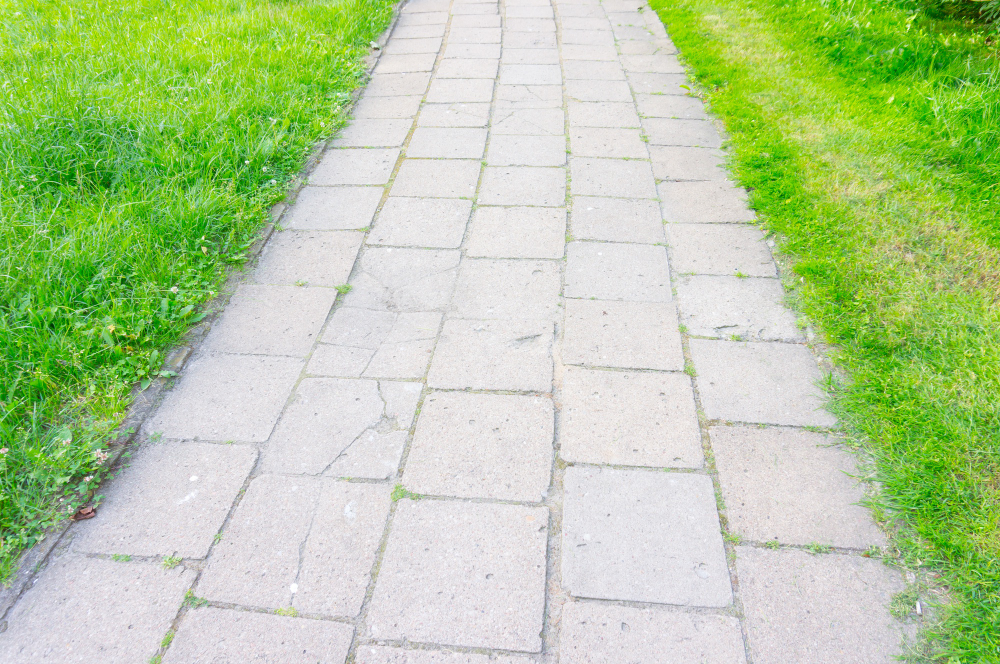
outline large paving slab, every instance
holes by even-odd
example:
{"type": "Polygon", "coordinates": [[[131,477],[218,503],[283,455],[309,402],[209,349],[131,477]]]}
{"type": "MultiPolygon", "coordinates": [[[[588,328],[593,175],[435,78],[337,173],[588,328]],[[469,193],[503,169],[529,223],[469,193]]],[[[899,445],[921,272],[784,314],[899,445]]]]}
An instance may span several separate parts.
{"type": "Polygon", "coordinates": [[[280,662],[290,664],[314,664],[318,662],[343,663],[346,659],[353,635],[353,628],[348,624],[253,612],[204,607],[187,613],[162,661],[166,664],[214,664],[222,662],[280,662]]]}
{"type": "Polygon", "coordinates": [[[428,375],[428,386],[435,388],[527,391],[534,392],[551,392],[553,364],[552,354],[553,328],[551,323],[534,320],[505,320],[487,321],[454,319],[445,322],[428,375]]]}
{"type": "Polygon", "coordinates": [[[750,341],[803,341],[804,337],[798,327],[795,315],[783,305],[784,289],[777,279],[725,276],[684,276],[677,280],[677,297],[682,321],[691,335],[724,338],[737,338],[750,341]]]}
{"type": "Polygon", "coordinates": [[[862,549],[885,544],[885,539],[863,506],[864,491],[855,478],[859,471],[852,454],[836,447],[837,440],[827,435],[795,429],[736,426],[711,428],[709,432],[730,528],[744,539],[759,542],[775,540],[785,544],[809,545],[814,543],[862,549]]]}
{"type": "Polygon", "coordinates": [[[750,653],[756,664],[775,664],[805,660],[819,664],[887,664],[898,661],[905,629],[890,616],[888,607],[894,594],[903,590],[904,585],[900,575],[875,560],[862,557],[835,555],[817,555],[795,550],[775,551],[737,546],[737,568],[746,621],[750,653]]]}
{"type": "Polygon", "coordinates": [[[621,300],[637,302],[668,302],[671,298],[669,270],[665,248],[651,245],[592,242],[572,242],[567,247],[566,277],[565,296],[572,298],[590,298],[606,300],[621,300]]]}
{"type": "Polygon", "coordinates": [[[64,554],[51,562],[38,582],[32,586],[7,616],[7,628],[0,636],[0,660],[6,664],[75,663],[129,664],[146,660],[155,655],[181,604],[185,593],[194,581],[196,571],[178,567],[167,571],[158,563],[123,562],[64,554]]]}
{"type": "Polygon", "coordinates": [[[732,592],[711,479],[704,475],[596,468],[570,467],[565,472],[562,550],[562,578],[564,587],[575,597],[648,602],[689,606],[722,607],[731,604],[732,592]]]}
{"type": "Polygon", "coordinates": [[[179,556],[183,558],[204,558],[257,458],[257,451],[249,446],[206,443],[163,443],[148,443],[131,460],[129,464],[103,492],[104,498],[96,518],[79,523],[73,542],[76,550],[95,553],[146,556],[179,556]]]}
{"type": "Polygon", "coordinates": [[[561,360],[567,364],[578,364],[601,367],[613,367],[631,369],[682,370],[684,362],[676,311],[671,303],[624,302],[620,301],[567,299],[565,303],[565,318],[561,360]]]}
{"type": "Polygon", "coordinates": [[[398,505],[369,610],[368,627],[370,637],[533,652],[540,651],[545,595],[545,555],[548,525],[548,510],[542,507],[422,500],[403,500],[398,505]]]}
{"type": "Polygon", "coordinates": [[[736,618],[730,616],[682,612],[657,608],[640,608],[591,602],[574,601],[566,604],[562,612],[561,651],[560,661],[566,664],[604,664],[608,662],[704,662],[714,664],[744,664],[746,660],[740,624],[736,618]]]}

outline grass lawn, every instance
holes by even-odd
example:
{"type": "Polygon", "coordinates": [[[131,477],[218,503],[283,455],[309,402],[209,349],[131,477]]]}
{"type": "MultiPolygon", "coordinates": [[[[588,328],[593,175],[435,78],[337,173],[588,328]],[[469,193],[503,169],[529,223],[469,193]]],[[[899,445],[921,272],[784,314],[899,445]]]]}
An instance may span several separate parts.
{"type": "Polygon", "coordinates": [[[130,387],[157,374],[167,347],[199,316],[199,304],[214,294],[230,265],[239,263],[263,224],[270,205],[279,200],[317,141],[330,134],[343,122],[343,108],[363,72],[360,62],[391,17],[393,0],[127,0],[97,3],[81,0],[0,0],[4,26],[0,34],[0,582],[9,575],[20,551],[34,543],[42,530],[75,509],[72,496],[94,485],[108,434],[125,412],[130,387]]]}
{"type": "Polygon", "coordinates": [[[904,566],[937,570],[950,598],[916,660],[956,663],[1000,662],[1000,58],[993,34],[927,16],[910,0],[652,0],[710,103],[731,133],[735,176],[751,190],[751,202],[794,266],[795,301],[833,345],[833,356],[848,377],[834,385],[835,407],[850,437],[870,452],[883,490],[880,512],[898,532],[894,541],[904,566]]]}

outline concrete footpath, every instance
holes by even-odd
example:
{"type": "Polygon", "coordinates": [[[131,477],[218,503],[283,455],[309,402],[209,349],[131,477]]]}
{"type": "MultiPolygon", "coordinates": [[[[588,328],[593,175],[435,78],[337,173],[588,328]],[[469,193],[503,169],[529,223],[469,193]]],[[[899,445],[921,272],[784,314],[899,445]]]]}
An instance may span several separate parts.
{"type": "Polygon", "coordinates": [[[886,542],[865,508],[852,457],[829,432],[837,421],[823,409],[820,368],[784,300],[769,241],[723,168],[720,136],[688,88],[674,48],[646,0],[412,0],[405,4],[349,126],[327,151],[250,274],[142,432],[142,445],[106,490],[96,518],[76,524],[6,620],[0,639],[0,663],[162,663],[561,664],[891,663],[906,631],[887,609],[903,578],[870,554],[886,542]]]}

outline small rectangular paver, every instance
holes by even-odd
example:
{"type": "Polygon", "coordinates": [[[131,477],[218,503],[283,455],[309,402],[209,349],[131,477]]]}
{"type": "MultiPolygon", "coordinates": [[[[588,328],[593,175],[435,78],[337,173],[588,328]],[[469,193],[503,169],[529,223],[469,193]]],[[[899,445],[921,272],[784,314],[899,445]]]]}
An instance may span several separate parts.
{"type": "Polygon", "coordinates": [[[795,550],[773,551],[742,546],[737,548],[737,568],[751,656],[756,664],[778,664],[806,661],[816,664],[891,664],[902,654],[903,626],[891,617],[889,607],[894,595],[905,588],[901,576],[875,559],[840,555],[817,555],[795,550]]]}
{"type": "Polygon", "coordinates": [[[722,140],[712,123],[706,120],[671,119],[661,118],[643,118],[643,125],[651,145],[686,146],[710,148],[721,148],[722,140]]]}
{"type": "Polygon", "coordinates": [[[544,607],[548,510],[543,507],[421,500],[401,500],[398,505],[368,613],[368,636],[377,639],[402,639],[410,641],[533,652],[540,651],[544,607]]]}
{"type": "MultiPolygon", "coordinates": [[[[558,108],[541,107],[531,108],[502,108],[498,106],[494,113],[491,130],[494,135],[507,134],[564,136],[564,112],[558,108]]],[[[531,88],[536,86],[525,86],[531,88]]]]}
{"type": "Polygon", "coordinates": [[[609,662],[682,662],[720,664],[746,664],[740,622],[732,616],[690,613],[660,608],[639,608],[590,602],[572,601],[564,606],[561,619],[560,660],[563,664],[605,664],[609,662]]]}
{"type": "Polygon", "coordinates": [[[482,205],[525,205],[554,207],[565,205],[566,173],[564,169],[520,166],[504,167],[486,166],[478,201],[482,205]]]}
{"type": "Polygon", "coordinates": [[[368,586],[371,580],[371,573],[389,514],[391,487],[384,484],[367,484],[325,480],[318,501],[315,517],[302,553],[301,567],[297,579],[297,591],[292,604],[301,611],[332,616],[355,617],[359,612],[368,586]]]}
{"type": "Polygon", "coordinates": [[[393,55],[417,53],[437,53],[440,49],[442,45],[442,38],[438,37],[432,37],[430,38],[406,39],[394,39],[389,41],[382,50],[386,55],[393,55]]]}
{"type": "Polygon", "coordinates": [[[167,664],[198,664],[210,662],[280,662],[288,664],[314,664],[320,660],[340,664],[346,660],[353,635],[353,627],[344,623],[208,607],[187,612],[163,660],[167,664]]]}
{"type": "Polygon", "coordinates": [[[479,160],[463,159],[405,159],[399,169],[390,192],[391,196],[417,197],[470,198],[474,195],[480,172],[480,164],[479,160]]]}
{"type": "Polygon", "coordinates": [[[512,31],[535,32],[543,32],[550,33],[556,31],[556,26],[554,20],[542,18],[523,18],[515,17],[513,18],[508,18],[506,24],[507,29],[512,31]]]}
{"type": "MultiPolygon", "coordinates": [[[[500,69],[499,80],[500,84],[512,85],[560,85],[562,81],[562,73],[559,64],[504,64],[500,69]]],[[[541,49],[525,49],[539,51],[541,49]]]]}
{"type": "Polygon", "coordinates": [[[436,53],[421,53],[417,54],[381,54],[374,70],[374,74],[387,74],[409,72],[423,72],[432,70],[436,59],[436,53]]]}
{"type": "Polygon", "coordinates": [[[566,162],[566,141],[564,136],[514,135],[499,134],[491,137],[487,155],[487,165],[492,166],[564,166],[566,162]]]}
{"type": "Polygon", "coordinates": [[[682,321],[691,335],[724,338],[738,337],[742,340],[761,341],[803,341],[804,337],[798,328],[795,315],[783,305],[784,290],[780,281],[775,279],[723,276],[686,276],[677,281],[677,299],[682,321]]]}
{"type": "Polygon", "coordinates": [[[627,72],[627,78],[636,94],[669,94],[686,96],[689,92],[689,80],[685,74],[672,74],[637,72],[627,72]]]}
{"type": "Polygon", "coordinates": [[[724,164],[724,153],[717,149],[681,146],[648,146],[654,175],[657,180],[683,181],[690,180],[710,180],[715,181],[724,180],[728,177],[724,164]]]}
{"type": "Polygon", "coordinates": [[[365,249],[359,263],[357,273],[351,283],[354,288],[342,299],[345,306],[391,311],[425,312],[443,309],[450,301],[454,286],[460,254],[457,250],[442,250],[409,248],[374,247],[365,249]]]}
{"type": "Polygon", "coordinates": [[[183,558],[204,558],[257,458],[256,450],[249,446],[202,443],[147,443],[107,487],[102,489],[104,498],[96,518],[80,523],[72,543],[76,550],[95,553],[149,556],[179,556],[183,558]]]}
{"type": "Polygon", "coordinates": [[[511,258],[537,258],[558,259],[563,257],[566,231],[566,210],[558,208],[515,207],[478,207],[474,214],[466,247],[466,255],[472,257],[511,258]]]}
{"type": "Polygon", "coordinates": [[[563,67],[567,80],[612,81],[626,81],[625,74],[620,64],[614,61],[586,60],[570,60],[563,63],[563,67]]]}
{"type": "Polygon", "coordinates": [[[568,105],[570,127],[594,127],[637,128],[641,126],[634,104],[625,102],[580,102],[571,100],[568,105]]]}
{"type": "Polygon", "coordinates": [[[565,296],[573,298],[593,298],[605,300],[623,300],[637,302],[666,302],[671,300],[669,270],[665,248],[653,245],[624,244],[592,242],[573,242],[568,245],[565,282],[565,296]]]}
{"type": "Polygon", "coordinates": [[[300,563],[300,548],[307,537],[322,485],[321,481],[315,478],[262,475],[252,481],[213,552],[199,580],[197,595],[210,600],[274,609],[291,606],[300,563]]]}
{"type": "MultiPolygon", "coordinates": [[[[536,48],[505,48],[501,58],[501,64],[506,65],[554,65],[558,66],[560,61],[560,51],[554,48],[550,49],[536,48]]],[[[561,84],[561,73],[559,80],[551,84],[561,84]]]]}
{"type": "Polygon", "coordinates": [[[394,147],[401,146],[405,140],[412,126],[412,119],[388,119],[384,118],[370,119],[353,119],[350,125],[344,128],[333,141],[334,147],[347,148],[365,148],[394,147]]]}
{"type": "Polygon", "coordinates": [[[654,179],[649,161],[571,157],[570,163],[573,194],[581,195],[652,199],[657,197],[654,179]]]}
{"type": "Polygon", "coordinates": [[[656,54],[655,55],[623,55],[621,58],[622,67],[628,71],[641,72],[650,72],[672,74],[684,74],[684,69],[675,55],[656,54]]]}
{"type": "Polygon", "coordinates": [[[367,240],[370,245],[387,245],[435,248],[458,248],[461,244],[472,207],[471,200],[456,199],[389,197],[383,207],[367,240]]]}
{"type": "Polygon", "coordinates": [[[558,264],[552,261],[530,260],[466,259],[461,264],[451,309],[451,317],[485,320],[492,319],[529,319],[554,320],[557,314],[560,277],[558,264]]]}
{"type": "Polygon", "coordinates": [[[601,370],[567,367],[563,376],[560,436],[560,457],[571,462],[657,467],[696,468],[703,464],[701,439],[690,378],[685,375],[601,370]]]}
{"type": "Polygon", "coordinates": [[[446,47],[443,54],[443,59],[466,58],[501,58],[501,44],[477,44],[449,43],[446,47]]]}
{"type": "Polygon", "coordinates": [[[321,186],[340,185],[383,185],[387,183],[400,153],[398,147],[389,149],[335,149],[327,151],[309,177],[309,184],[321,186]]]}
{"type": "Polygon", "coordinates": [[[530,664],[531,660],[521,657],[510,657],[502,656],[494,658],[488,655],[463,652],[455,652],[447,648],[439,650],[419,649],[408,649],[374,645],[360,645],[357,650],[355,660],[356,664],[530,664]]]}
{"type": "Polygon", "coordinates": [[[336,298],[337,291],[331,288],[307,288],[295,286],[279,286],[246,284],[238,288],[205,340],[205,349],[221,352],[304,357],[311,348],[336,298]]]}
{"type": "Polygon", "coordinates": [[[384,403],[380,395],[376,381],[329,378],[305,378],[299,385],[292,401],[283,415],[270,440],[264,456],[263,467],[267,472],[320,474],[367,429],[374,428],[380,423],[384,412],[384,403]]]}
{"type": "Polygon", "coordinates": [[[552,388],[553,361],[552,357],[553,323],[537,320],[506,320],[486,321],[454,319],[445,322],[428,375],[428,385],[434,388],[526,391],[548,393],[552,388]]]}
{"type": "Polygon", "coordinates": [[[418,126],[445,127],[486,127],[489,120],[490,105],[486,103],[455,102],[447,104],[426,104],[421,108],[419,117],[417,122],[418,126]]]}
{"type": "Polygon", "coordinates": [[[424,401],[402,480],[407,488],[419,494],[539,502],[544,498],[550,481],[553,450],[554,411],[552,401],[547,397],[436,392],[428,396],[424,401]]]}
{"type": "Polygon", "coordinates": [[[642,135],[639,129],[632,128],[575,127],[570,129],[570,148],[573,155],[577,157],[594,157],[636,159],[647,159],[648,155],[646,143],[642,139],[642,135]]]}
{"type": "Polygon", "coordinates": [[[568,364],[580,364],[592,366],[680,371],[684,363],[676,311],[672,303],[623,302],[619,301],[567,299],[561,359],[568,364]]]}
{"type": "Polygon", "coordinates": [[[496,107],[498,111],[506,111],[514,109],[544,108],[561,109],[563,104],[562,86],[553,85],[541,86],[507,85],[498,85],[496,107]]]}
{"type": "Polygon", "coordinates": [[[6,629],[0,638],[0,660],[6,664],[27,664],[79,662],[110,664],[132,664],[137,661],[145,661],[158,651],[162,638],[170,628],[185,594],[195,579],[196,571],[182,567],[166,570],[157,562],[123,562],[64,554],[49,562],[44,572],[12,608],[6,618],[6,629]]]}
{"type": "Polygon", "coordinates": [[[585,60],[618,61],[618,53],[614,46],[608,44],[594,45],[564,44],[561,53],[564,60],[585,60]]]}
{"type": "Polygon", "coordinates": [[[425,100],[430,103],[479,102],[491,102],[493,95],[494,83],[493,79],[435,79],[431,84],[425,100]]]}
{"type": "Polygon", "coordinates": [[[837,440],[827,435],[795,429],[736,426],[716,426],[709,431],[730,529],[747,541],[762,542],[773,540],[786,544],[808,545],[815,543],[858,549],[884,545],[885,539],[866,508],[859,504],[864,498],[864,490],[854,478],[858,471],[852,454],[835,446],[837,440]]]}
{"type": "Polygon", "coordinates": [[[820,383],[823,377],[815,358],[804,345],[757,342],[752,343],[691,339],[690,347],[703,407],[708,418],[742,422],[800,426],[834,426],[837,419],[823,409],[824,399],[820,383]]]}
{"type": "Polygon", "coordinates": [[[299,193],[283,223],[288,229],[309,230],[351,230],[369,227],[384,191],[383,187],[366,186],[321,187],[306,186],[299,193]]]}
{"type": "Polygon", "coordinates": [[[562,32],[562,44],[569,44],[592,45],[614,45],[614,36],[611,30],[594,30],[564,29],[562,32]]]}
{"type": "Polygon", "coordinates": [[[426,24],[420,25],[400,26],[394,29],[392,35],[393,39],[419,39],[439,37],[443,37],[446,26],[443,24],[426,24]]]}
{"type": "Polygon", "coordinates": [[[657,95],[641,94],[636,96],[636,106],[642,117],[654,118],[698,119],[702,120],[707,118],[702,101],[695,97],[691,97],[675,95],[657,95]]]}
{"type": "Polygon", "coordinates": [[[260,284],[334,287],[347,283],[363,239],[362,233],[354,231],[300,231],[293,230],[273,232],[263,249],[257,269],[253,272],[253,280],[260,284]]]}
{"type": "Polygon", "coordinates": [[[518,32],[512,31],[506,31],[503,37],[503,41],[505,48],[530,48],[549,49],[557,47],[556,33],[552,32],[540,32],[536,31],[528,32],[522,31],[518,32]]]}
{"type": "Polygon", "coordinates": [[[687,274],[740,275],[754,277],[777,277],[777,270],[768,247],[760,230],[754,227],[734,224],[668,224],[666,230],[672,265],[678,273],[687,274]]]}
{"type": "Polygon", "coordinates": [[[599,240],[611,242],[624,242],[656,244],[666,242],[659,205],[655,201],[642,199],[607,198],[583,196],[573,196],[571,232],[576,240],[599,240]]]}
{"type": "Polygon", "coordinates": [[[565,84],[566,96],[570,99],[579,101],[602,102],[623,102],[632,103],[632,93],[628,83],[624,81],[569,80],[565,84]]]}
{"type": "Polygon", "coordinates": [[[565,471],[562,549],[562,585],[575,597],[647,602],[708,607],[723,607],[732,603],[732,591],[711,479],[707,475],[580,467],[573,466],[565,471]]]}
{"type": "Polygon", "coordinates": [[[456,58],[443,60],[435,74],[436,78],[476,79],[481,78],[493,80],[497,77],[500,62],[495,58],[456,58]]]}
{"type": "Polygon", "coordinates": [[[198,355],[186,365],[177,385],[165,395],[163,403],[144,427],[146,434],[159,433],[168,438],[260,442],[268,438],[303,367],[303,361],[299,358],[234,355],[198,355]]]}
{"type": "Polygon", "coordinates": [[[493,43],[497,44],[501,43],[501,28],[497,27],[496,28],[488,27],[484,28],[480,27],[460,27],[451,29],[448,38],[449,43],[457,43],[480,44],[493,43]]]}
{"type": "Polygon", "coordinates": [[[662,182],[658,185],[664,221],[674,223],[715,223],[750,222],[756,219],[755,213],[748,208],[746,191],[727,181],[701,182],[693,181],[681,182],[662,182]]]}
{"type": "MultiPolygon", "coordinates": [[[[372,76],[365,90],[365,96],[370,97],[383,97],[405,95],[424,95],[431,77],[430,72],[417,72],[413,73],[391,74],[380,74],[372,76]]],[[[439,34],[427,36],[442,36],[439,34]]],[[[443,29],[439,31],[443,34],[443,29]]]]}
{"type": "Polygon", "coordinates": [[[416,158],[480,159],[484,153],[486,141],[486,128],[460,128],[418,127],[414,132],[406,151],[407,157],[416,158]]]}

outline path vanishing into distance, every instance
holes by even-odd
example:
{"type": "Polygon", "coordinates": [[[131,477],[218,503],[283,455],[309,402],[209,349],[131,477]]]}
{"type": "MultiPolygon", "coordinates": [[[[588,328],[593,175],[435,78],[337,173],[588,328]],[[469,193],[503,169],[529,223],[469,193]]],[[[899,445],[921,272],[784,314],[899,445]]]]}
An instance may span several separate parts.
{"type": "Polygon", "coordinates": [[[96,518],[74,524],[0,627],[0,662],[19,663],[278,663],[443,664],[876,663],[893,661],[909,631],[888,610],[904,578],[870,554],[886,543],[862,502],[854,458],[827,432],[837,421],[823,409],[822,369],[784,301],[771,246],[724,169],[720,135],[688,88],[671,42],[645,0],[412,0],[403,6],[348,128],[331,144],[245,279],[143,429],[137,451],[106,488],[96,518]]]}

